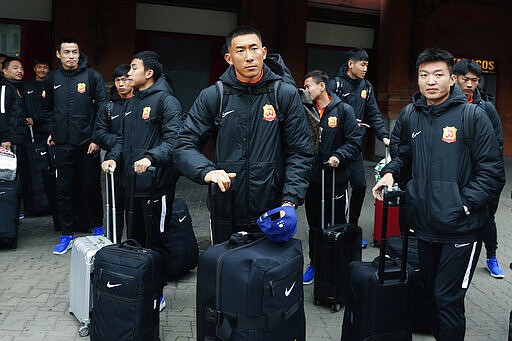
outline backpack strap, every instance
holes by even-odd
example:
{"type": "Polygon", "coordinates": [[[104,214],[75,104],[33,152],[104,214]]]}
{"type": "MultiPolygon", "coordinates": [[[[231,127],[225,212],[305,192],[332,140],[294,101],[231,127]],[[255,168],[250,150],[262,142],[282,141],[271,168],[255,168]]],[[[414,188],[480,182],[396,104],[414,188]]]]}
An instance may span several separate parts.
{"type": "Polygon", "coordinates": [[[282,122],[284,121],[284,116],[281,111],[278,102],[278,90],[282,81],[283,80],[279,79],[274,81],[274,86],[273,84],[275,103],[275,108],[277,112],[278,118],[279,121],[282,122]]]}
{"type": "Polygon", "coordinates": [[[404,117],[402,131],[402,137],[406,136],[405,137],[410,141],[411,137],[411,116],[415,108],[413,103],[409,103],[405,108],[406,115],[405,113],[404,117]]]}
{"type": "Polygon", "coordinates": [[[475,118],[474,119],[477,106],[476,104],[465,103],[463,111],[463,115],[462,118],[463,122],[464,142],[471,150],[475,134],[474,124],[475,118]]]}
{"type": "Polygon", "coordinates": [[[89,96],[92,103],[95,103],[96,87],[96,82],[95,73],[93,69],[92,68],[88,68],[88,74],[89,92],[89,96]]]}
{"type": "Polygon", "coordinates": [[[217,128],[220,126],[220,122],[222,117],[223,104],[224,90],[223,82],[220,80],[219,79],[216,83],[216,86],[219,92],[219,108],[216,116],[214,120],[214,124],[217,128]]]}
{"type": "Polygon", "coordinates": [[[335,76],[334,78],[336,86],[334,91],[337,96],[340,96],[342,87],[343,87],[343,83],[340,76],[335,76]]]}
{"type": "Polygon", "coordinates": [[[365,80],[365,82],[367,89],[367,95],[365,101],[367,102],[369,99],[371,95],[373,90],[371,89],[373,89],[371,84],[367,79],[363,79],[365,80]]]}

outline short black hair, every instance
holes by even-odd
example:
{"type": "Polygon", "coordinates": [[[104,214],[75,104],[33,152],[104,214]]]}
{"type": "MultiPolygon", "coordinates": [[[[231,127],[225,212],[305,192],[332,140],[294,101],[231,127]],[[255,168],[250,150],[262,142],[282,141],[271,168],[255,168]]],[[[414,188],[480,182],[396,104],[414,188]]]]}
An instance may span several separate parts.
{"type": "Polygon", "coordinates": [[[232,40],[237,37],[243,35],[253,34],[257,35],[261,43],[262,43],[262,39],[261,34],[258,30],[251,26],[243,25],[242,26],[238,26],[233,29],[226,37],[226,47],[228,51],[231,46],[232,40]]]}
{"type": "Polygon", "coordinates": [[[475,61],[470,59],[461,59],[454,65],[453,69],[453,73],[458,76],[458,75],[462,75],[463,76],[469,73],[470,72],[474,74],[478,77],[480,78],[482,74],[482,69],[480,65],[475,61]]]}
{"type": "Polygon", "coordinates": [[[113,72],[113,74],[112,76],[115,81],[115,78],[120,77],[127,76],[128,73],[130,69],[130,65],[128,64],[121,64],[116,66],[113,72]]]}
{"type": "Polygon", "coordinates": [[[365,61],[369,61],[369,56],[367,52],[364,49],[360,48],[355,48],[348,51],[344,53],[344,60],[346,64],[350,59],[354,62],[365,61]]]}
{"type": "Polygon", "coordinates": [[[311,70],[313,71],[309,71],[304,77],[304,81],[305,80],[309,78],[312,78],[316,84],[320,84],[322,82],[327,86],[329,79],[329,77],[327,73],[321,70],[311,70]]]}
{"type": "Polygon", "coordinates": [[[159,79],[163,71],[163,67],[160,61],[159,54],[153,51],[143,51],[134,55],[132,59],[137,59],[141,60],[144,66],[144,70],[149,70],[149,69],[153,70],[153,77],[155,81],[159,79]]]}
{"type": "Polygon", "coordinates": [[[3,62],[2,65],[2,69],[4,69],[8,68],[11,62],[16,61],[20,62],[21,64],[21,59],[17,57],[15,57],[7,56],[3,62]]]}
{"type": "Polygon", "coordinates": [[[427,48],[420,53],[417,58],[416,63],[416,72],[418,72],[420,65],[424,63],[431,62],[444,62],[447,64],[450,74],[453,73],[453,67],[454,57],[451,53],[446,50],[438,48],[427,48]]]}
{"type": "Polygon", "coordinates": [[[8,55],[1,53],[0,54],[0,58],[5,58],[10,57],[8,55]]]}
{"type": "Polygon", "coordinates": [[[34,68],[37,64],[45,65],[49,65],[47,66],[50,67],[50,63],[49,63],[48,59],[47,59],[43,57],[38,57],[33,60],[33,64],[34,68]]]}
{"type": "Polygon", "coordinates": [[[60,38],[57,42],[56,41],[55,50],[60,52],[61,48],[61,45],[64,43],[74,43],[78,45],[76,46],[80,46],[78,40],[73,37],[69,36],[65,37],[60,38]]]}

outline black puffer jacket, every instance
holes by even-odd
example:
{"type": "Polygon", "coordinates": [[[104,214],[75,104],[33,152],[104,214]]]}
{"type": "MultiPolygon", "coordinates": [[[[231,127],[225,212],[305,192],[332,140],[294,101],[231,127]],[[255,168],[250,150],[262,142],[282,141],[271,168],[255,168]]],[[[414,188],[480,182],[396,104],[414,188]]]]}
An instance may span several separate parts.
{"type": "MultiPolygon", "coordinates": [[[[331,156],[335,156],[341,162],[336,169],[336,185],[346,186],[348,179],[348,175],[346,168],[349,163],[361,151],[360,140],[360,131],[352,108],[347,104],[342,102],[336,95],[332,95],[332,100],[325,109],[320,121],[320,130],[321,132],[318,152],[315,156],[315,161],[312,173],[311,183],[317,186],[321,183],[321,170],[323,163],[327,161],[331,156]]],[[[331,176],[326,176],[326,186],[328,189],[331,182],[331,176]]],[[[318,112],[315,107],[315,111],[318,116],[318,112]]]]}
{"type": "MultiPolygon", "coordinates": [[[[125,107],[127,100],[120,97],[116,90],[112,92],[110,100],[102,103],[97,113],[97,115],[93,138],[103,150],[110,151],[114,146],[118,138],[122,133],[121,129],[125,111],[125,107]]],[[[115,90],[115,87],[111,88],[115,90]]]]}
{"type": "MultiPolygon", "coordinates": [[[[500,160],[498,144],[490,121],[484,111],[477,107],[474,118],[475,132],[471,148],[464,142],[464,134],[462,120],[462,111],[467,100],[459,86],[453,86],[450,96],[445,102],[436,106],[428,106],[424,97],[418,93],[413,98],[415,109],[410,115],[410,127],[411,135],[403,134],[400,138],[397,155],[380,173],[391,172],[395,178],[399,178],[402,171],[410,165],[412,172],[412,178],[407,184],[407,221],[415,230],[419,239],[444,243],[459,242],[471,242],[479,239],[488,219],[487,203],[492,193],[499,190],[504,179],[503,164],[500,160]],[[470,214],[466,215],[463,206],[469,208],[470,214]]],[[[403,109],[397,122],[399,132],[404,125],[406,110],[403,109]]]]}
{"type": "Polygon", "coordinates": [[[43,103],[45,115],[49,121],[52,138],[55,143],[73,146],[84,146],[92,142],[92,137],[98,106],[106,100],[105,86],[102,76],[96,71],[93,72],[94,76],[93,79],[89,79],[89,68],[87,56],[81,52],[79,60],[78,68],[74,70],[65,70],[60,63],[59,67],[48,76],[45,89],[45,99],[43,103]],[[92,87],[95,93],[90,93],[92,87]],[[91,86],[93,81],[95,85],[91,86]]]}
{"type": "Polygon", "coordinates": [[[26,111],[22,95],[22,81],[12,80],[3,77],[0,81],[0,114],[2,117],[0,120],[2,126],[0,129],[5,132],[0,134],[4,135],[1,142],[9,141],[14,145],[24,144],[26,141],[27,126],[26,121],[26,111]],[[3,117],[3,115],[7,115],[7,117],[3,117]]]}
{"type": "MultiPolygon", "coordinates": [[[[328,88],[330,93],[334,93],[344,102],[350,105],[353,109],[357,119],[369,124],[375,131],[376,135],[379,140],[388,137],[389,133],[384,122],[376,100],[372,85],[367,79],[351,79],[347,74],[348,67],[345,63],[339,70],[337,75],[329,81],[328,88]],[[337,94],[336,77],[339,77],[342,83],[337,94]]],[[[361,136],[364,136],[366,128],[361,128],[362,132],[361,136]]]]}
{"type": "MultiPolygon", "coordinates": [[[[175,180],[172,157],[174,141],[182,123],[181,117],[182,111],[180,102],[169,93],[170,88],[163,75],[149,88],[142,91],[136,91],[135,96],[128,101],[125,108],[122,132],[111,151],[105,156],[106,160],[111,159],[121,164],[122,170],[123,182],[128,184],[128,176],[133,170],[133,163],[145,157],[157,168],[156,177],[156,195],[168,193],[175,180]]],[[[151,184],[150,174],[146,172],[137,178],[136,196],[149,197],[151,184]]]]}
{"type": "Polygon", "coordinates": [[[46,138],[49,132],[49,128],[48,123],[44,117],[42,112],[43,110],[43,92],[45,89],[45,81],[37,81],[35,78],[28,80],[23,83],[23,93],[24,101],[26,109],[26,117],[31,117],[34,123],[33,127],[34,135],[39,138],[46,138]]]}
{"type": "Polygon", "coordinates": [[[209,160],[199,151],[210,136],[216,134],[215,118],[219,115],[219,92],[215,85],[208,87],[201,92],[194,103],[181,130],[176,146],[176,161],[181,173],[199,183],[204,185],[204,177],[209,171],[220,169],[237,174],[232,186],[235,192],[235,206],[233,211],[227,199],[216,205],[218,218],[228,218],[235,211],[238,224],[254,223],[261,214],[270,209],[279,206],[284,199],[302,205],[309,183],[309,174],[313,161],[313,152],[305,114],[297,89],[293,86],[284,82],[280,83],[278,91],[278,102],[279,112],[277,112],[273,87],[274,81],[281,78],[264,65],[264,74],[259,82],[252,84],[241,82],[236,78],[234,68],[230,67],[220,78],[224,85],[222,117],[217,136],[215,162],[209,160]]]}

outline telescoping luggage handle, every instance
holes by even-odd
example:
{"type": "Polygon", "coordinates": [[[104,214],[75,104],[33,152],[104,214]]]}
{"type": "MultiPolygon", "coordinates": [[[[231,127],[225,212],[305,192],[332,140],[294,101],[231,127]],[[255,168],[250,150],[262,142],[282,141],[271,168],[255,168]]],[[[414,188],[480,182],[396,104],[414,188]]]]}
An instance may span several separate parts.
{"type": "Polygon", "coordinates": [[[116,209],[115,190],[114,179],[114,175],[115,169],[109,166],[106,176],[106,197],[107,219],[107,233],[106,237],[114,242],[113,243],[117,244],[117,226],[116,209]],[[111,213],[112,219],[113,238],[111,239],[110,232],[111,234],[110,217],[109,217],[111,213]],[[113,202],[110,205],[110,199],[113,202]]]}
{"type": "MultiPolygon", "coordinates": [[[[326,227],[325,220],[325,169],[328,165],[325,162],[321,169],[321,227],[324,231],[326,227]]],[[[335,192],[335,188],[336,168],[332,168],[332,178],[331,203],[331,226],[335,226],[335,199],[336,201],[335,192]]],[[[345,191],[345,196],[347,195],[347,191],[345,191]]],[[[347,200],[346,196],[344,200],[347,200]]],[[[344,214],[346,212],[341,212],[344,214]]]]}
{"type": "MultiPolygon", "coordinates": [[[[149,166],[146,171],[151,173],[151,184],[149,206],[149,216],[150,226],[148,229],[145,223],[144,225],[146,237],[146,243],[145,247],[150,249],[152,241],[153,213],[152,211],[155,198],[156,178],[156,168],[153,166],[149,166]]],[[[127,217],[127,231],[128,236],[132,236],[133,228],[134,206],[137,174],[136,172],[132,171],[130,175],[129,190],[129,205],[127,217]]]]}
{"type": "Polygon", "coordinates": [[[387,243],[387,235],[388,213],[390,206],[399,206],[399,224],[403,240],[400,270],[400,277],[399,279],[402,283],[406,281],[406,277],[408,241],[408,235],[404,227],[405,223],[403,218],[405,209],[405,204],[403,199],[405,191],[397,190],[389,191],[385,186],[382,191],[383,195],[383,204],[382,227],[382,237],[380,246],[379,263],[378,272],[379,284],[384,284],[385,276],[386,247],[387,243]]]}

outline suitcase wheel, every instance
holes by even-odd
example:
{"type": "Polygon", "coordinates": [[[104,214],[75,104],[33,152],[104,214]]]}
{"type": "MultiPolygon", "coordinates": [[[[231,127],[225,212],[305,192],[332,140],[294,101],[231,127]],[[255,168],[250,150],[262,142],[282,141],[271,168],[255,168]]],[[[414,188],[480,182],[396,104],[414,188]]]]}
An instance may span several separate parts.
{"type": "Polygon", "coordinates": [[[89,325],[85,324],[83,324],[83,325],[79,327],[78,332],[81,337],[85,337],[89,335],[90,331],[89,330],[89,325]]]}
{"type": "Polygon", "coordinates": [[[341,309],[341,304],[337,302],[338,303],[333,303],[331,307],[332,311],[335,312],[339,312],[341,309]]]}

